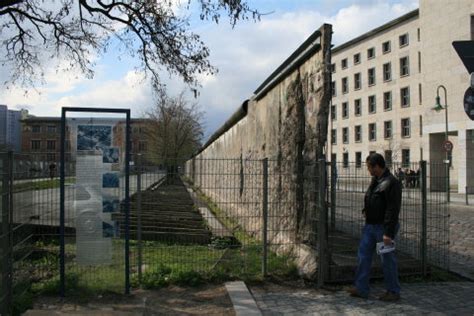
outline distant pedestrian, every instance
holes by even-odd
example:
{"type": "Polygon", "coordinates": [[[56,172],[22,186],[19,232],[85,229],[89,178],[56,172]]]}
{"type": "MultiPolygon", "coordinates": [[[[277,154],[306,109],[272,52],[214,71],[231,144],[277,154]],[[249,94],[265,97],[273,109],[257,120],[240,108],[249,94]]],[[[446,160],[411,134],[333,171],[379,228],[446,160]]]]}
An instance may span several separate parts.
{"type": "MultiPolygon", "coordinates": [[[[393,245],[395,237],[399,228],[399,215],[401,204],[402,190],[400,181],[392,175],[385,165],[385,159],[379,154],[375,153],[368,156],[366,160],[367,169],[372,177],[371,183],[365,195],[363,214],[365,218],[365,225],[363,229],[358,251],[358,265],[355,277],[355,287],[348,290],[351,296],[362,298],[368,298],[369,292],[369,280],[373,254],[376,249],[376,243],[383,241],[385,245],[393,245]]],[[[381,254],[386,291],[379,299],[383,301],[396,301],[400,299],[400,286],[398,278],[398,270],[395,252],[381,254]]]]}
{"type": "Polygon", "coordinates": [[[53,162],[52,161],[49,165],[49,175],[51,180],[53,180],[55,176],[56,172],[56,164],[53,162]]]}
{"type": "Polygon", "coordinates": [[[398,179],[402,185],[402,187],[405,179],[405,174],[402,168],[398,168],[398,173],[397,171],[396,175],[398,179]]]}

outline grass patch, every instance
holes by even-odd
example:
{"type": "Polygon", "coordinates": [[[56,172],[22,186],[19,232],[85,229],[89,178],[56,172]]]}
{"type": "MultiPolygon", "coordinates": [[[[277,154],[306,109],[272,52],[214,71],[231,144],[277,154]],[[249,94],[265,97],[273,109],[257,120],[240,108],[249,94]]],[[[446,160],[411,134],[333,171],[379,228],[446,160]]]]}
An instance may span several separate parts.
{"type": "MultiPolygon", "coordinates": [[[[39,190],[50,189],[59,188],[60,186],[60,180],[58,179],[46,179],[48,180],[42,179],[38,179],[36,180],[30,181],[14,184],[13,188],[14,192],[28,191],[33,190],[39,190]]],[[[74,183],[74,179],[65,179],[65,184],[70,184],[74,183]]]]}

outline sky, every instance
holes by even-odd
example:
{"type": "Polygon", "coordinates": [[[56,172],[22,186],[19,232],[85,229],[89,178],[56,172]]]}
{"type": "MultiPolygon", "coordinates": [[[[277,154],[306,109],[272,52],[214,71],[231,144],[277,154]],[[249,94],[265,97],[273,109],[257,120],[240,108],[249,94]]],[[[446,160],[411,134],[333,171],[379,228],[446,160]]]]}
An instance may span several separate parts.
{"type": "MultiPolygon", "coordinates": [[[[200,76],[199,96],[195,99],[189,94],[190,102],[197,102],[204,113],[203,123],[206,139],[219,128],[246,99],[250,98],[255,90],[304,40],[324,23],[333,24],[333,45],[337,46],[380,25],[417,8],[419,0],[248,0],[250,6],[267,13],[258,21],[243,21],[232,28],[224,17],[218,24],[196,18],[196,12],[185,12],[192,17],[191,30],[199,35],[209,48],[211,64],[219,69],[218,74],[211,76],[200,76]]],[[[101,56],[91,56],[96,62],[94,78],[88,79],[76,72],[57,72],[55,68],[45,65],[45,84],[39,84],[25,95],[23,87],[0,85],[0,104],[5,104],[11,109],[27,108],[31,114],[38,116],[60,116],[62,106],[130,108],[132,112],[132,117],[141,117],[153,106],[153,95],[149,83],[143,79],[143,74],[134,70],[135,62],[131,57],[121,55],[113,45],[106,54],[101,56]]],[[[169,94],[173,95],[189,89],[179,78],[163,73],[162,78],[167,86],[169,94]]],[[[4,77],[7,70],[3,68],[0,76],[4,77]]]]}

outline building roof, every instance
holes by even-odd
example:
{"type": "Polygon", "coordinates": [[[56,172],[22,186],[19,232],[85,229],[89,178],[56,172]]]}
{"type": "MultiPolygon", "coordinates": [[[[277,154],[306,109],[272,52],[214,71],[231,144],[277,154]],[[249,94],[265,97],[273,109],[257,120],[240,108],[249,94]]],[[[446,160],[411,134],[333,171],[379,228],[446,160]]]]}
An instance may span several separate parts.
{"type": "Polygon", "coordinates": [[[376,28],[357,37],[332,49],[333,54],[343,50],[349,47],[359,43],[369,38],[377,35],[389,29],[409,20],[419,16],[419,8],[410,12],[376,28]]]}

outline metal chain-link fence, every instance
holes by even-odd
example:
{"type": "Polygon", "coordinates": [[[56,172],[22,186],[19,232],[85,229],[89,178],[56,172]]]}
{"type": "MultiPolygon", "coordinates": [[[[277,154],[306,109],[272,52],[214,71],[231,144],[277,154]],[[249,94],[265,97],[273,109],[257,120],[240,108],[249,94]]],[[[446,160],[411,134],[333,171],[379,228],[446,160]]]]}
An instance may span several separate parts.
{"type": "MultiPolygon", "coordinates": [[[[123,203],[123,193],[119,194],[119,210],[111,213],[111,219],[119,225],[112,242],[113,265],[85,266],[77,263],[75,245],[77,215],[67,202],[65,210],[65,238],[66,290],[102,289],[122,291],[126,272],[133,286],[159,286],[180,278],[239,279],[260,279],[267,275],[295,278],[298,274],[317,279],[318,283],[353,280],[358,243],[364,221],[362,213],[364,194],[370,182],[367,170],[359,163],[328,163],[324,161],[309,161],[301,164],[283,159],[202,159],[180,160],[134,154],[131,158],[130,181],[130,269],[125,272],[123,260],[125,237],[123,203]]],[[[1,213],[0,250],[2,255],[0,300],[3,308],[33,284],[58,284],[60,254],[58,157],[45,153],[20,154],[4,153],[1,157],[1,213]]],[[[445,191],[439,184],[443,166],[422,162],[401,166],[393,162],[389,169],[403,182],[403,199],[397,244],[401,275],[426,275],[432,266],[449,268],[449,207],[445,191]]],[[[65,192],[72,200],[77,195],[74,164],[65,159],[65,192]]],[[[374,269],[380,273],[379,259],[374,255],[374,269]]]]}

